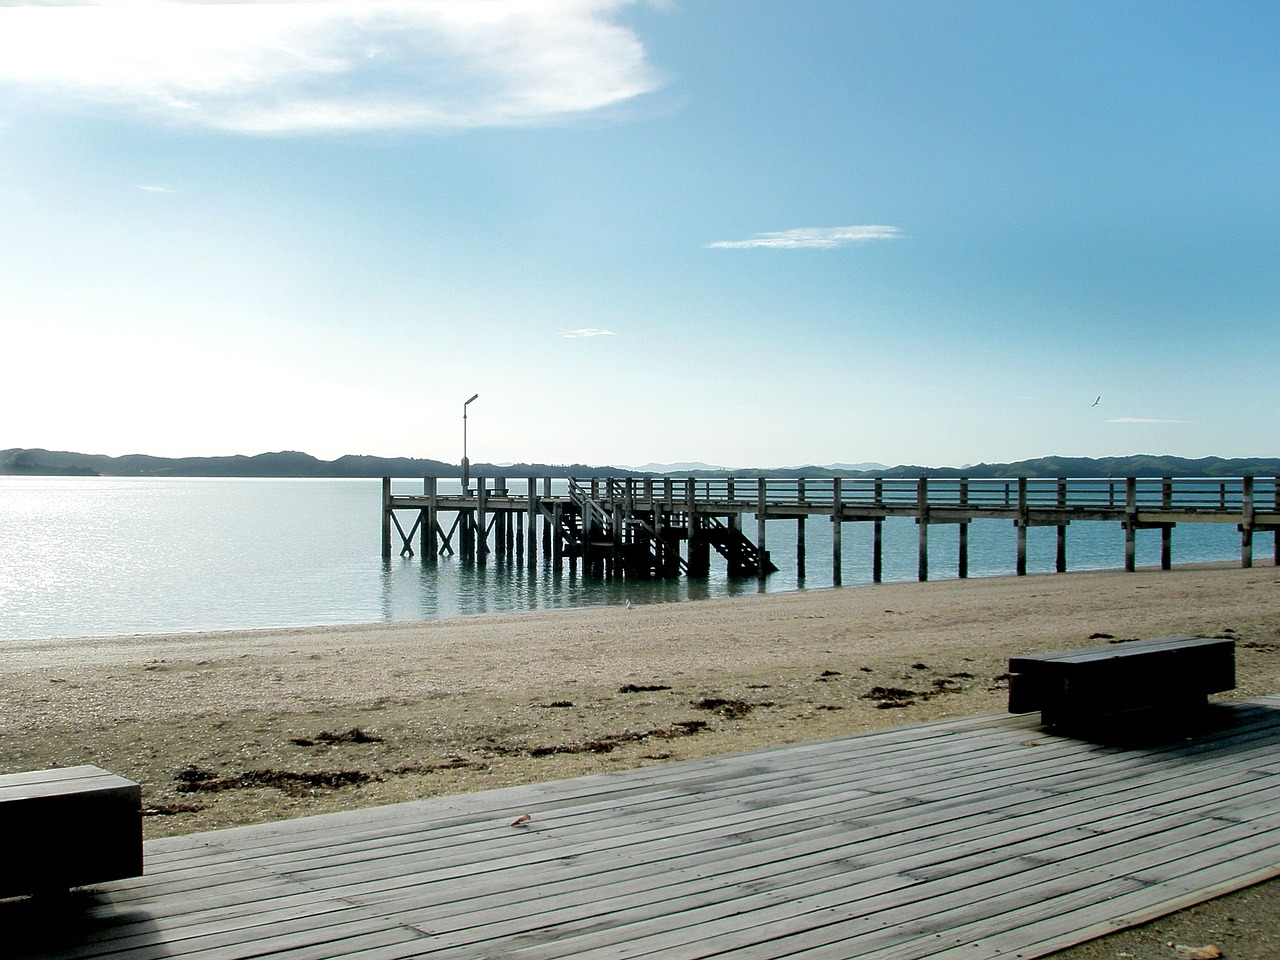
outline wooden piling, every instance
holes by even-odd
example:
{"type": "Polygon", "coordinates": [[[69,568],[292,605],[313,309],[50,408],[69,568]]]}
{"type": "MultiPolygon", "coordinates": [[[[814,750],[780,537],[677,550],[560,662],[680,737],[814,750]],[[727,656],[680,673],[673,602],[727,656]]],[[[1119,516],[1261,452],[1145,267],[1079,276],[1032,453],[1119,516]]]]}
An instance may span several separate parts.
{"type": "Polygon", "coordinates": [[[390,561],[392,554],[392,545],[391,532],[393,517],[391,487],[391,477],[384,477],[382,481],[382,556],[384,561],[390,561]]]}
{"type": "Polygon", "coordinates": [[[883,575],[883,521],[879,512],[883,509],[883,480],[876,478],[874,486],[873,502],[877,512],[874,522],[873,541],[873,556],[872,560],[873,578],[873,583],[881,583],[883,575]]]}
{"type": "Polygon", "coordinates": [[[768,552],[766,544],[767,494],[767,487],[765,478],[761,477],[758,481],[757,492],[757,546],[759,553],[759,561],[757,565],[757,575],[760,580],[766,579],[769,571],[768,552]]]}
{"type": "Polygon", "coordinates": [[[537,524],[539,509],[536,488],[536,479],[530,476],[527,480],[527,554],[528,570],[532,573],[537,569],[537,524]]]}
{"type": "MultiPolygon", "coordinates": [[[[1056,555],[1055,570],[1060,573],[1067,572],[1067,546],[1066,542],[1067,530],[1067,522],[1057,524],[1056,530],[1056,555]]],[[[1060,511],[1065,514],[1067,502],[1066,478],[1058,478],[1057,500],[1060,511]]]]}
{"type": "Polygon", "coordinates": [[[1247,568],[1252,567],[1253,563],[1254,496],[1254,478],[1246,475],[1243,479],[1242,492],[1242,521],[1239,527],[1241,535],[1241,566],[1247,568]]]}
{"type": "MultiPolygon", "coordinates": [[[[806,525],[807,517],[803,515],[797,519],[797,532],[796,536],[797,550],[796,556],[797,568],[797,579],[802,582],[805,578],[806,532],[806,525]]],[[[803,479],[797,481],[797,496],[799,504],[805,505],[805,484],[803,479]]]]}
{"type": "Polygon", "coordinates": [[[928,484],[927,478],[921,476],[917,482],[917,504],[918,514],[916,520],[918,527],[918,581],[923,582],[928,581],[928,529],[929,517],[928,496],[927,492],[928,484]]]}
{"type": "Polygon", "coordinates": [[[1125,538],[1125,572],[1134,572],[1136,568],[1136,533],[1138,524],[1137,515],[1137,504],[1136,478],[1126,478],[1126,504],[1125,508],[1126,518],[1124,522],[1125,538]]]}
{"type": "Polygon", "coordinates": [[[834,478],[832,482],[832,508],[831,517],[833,526],[832,533],[833,565],[833,583],[838,586],[842,584],[842,525],[843,521],[842,482],[841,478],[834,478]]]}
{"type": "Polygon", "coordinates": [[[1017,517],[1015,521],[1017,542],[1016,575],[1024,577],[1027,573],[1027,530],[1029,522],[1027,495],[1027,479],[1023,477],[1017,479],[1017,517]]]}

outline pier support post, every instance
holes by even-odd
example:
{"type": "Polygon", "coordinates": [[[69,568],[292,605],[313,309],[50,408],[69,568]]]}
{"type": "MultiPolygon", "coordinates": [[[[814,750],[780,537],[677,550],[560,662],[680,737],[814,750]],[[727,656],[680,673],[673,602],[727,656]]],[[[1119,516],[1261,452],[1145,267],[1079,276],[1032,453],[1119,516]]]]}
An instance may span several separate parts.
{"type": "MultiPolygon", "coordinates": [[[[1056,561],[1055,568],[1058,573],[1065,573],[1067,568],[1066,541],[1067,526],[1065,522],[1057,525],[1056,548],[1056,561]]],[[[1057,489],[1057,503],[1060,513],[1065,514],[1067,503],[1067,483],[1066,478],[1059,478],[1057,489]]]]}
{"type": "MultiPolygon", "coordinates": [[[[805,578],[805,562],[806,546],[805,542],[806,530],[806,517],[802,515],[797,519],[797,533],[796,537],[797,551],[797,580],[802,582],[805,578]]],[[[804,480],[800,478],[797,482],[797,491],[798,503],[802,505],[805,503],[805,485],[804,480]]]]}
{"type": "MultiPolygon", "coordinates": [[[[1172,535],[1173,523],[1161,525],[1161,569],[1167,571],[1171,569],[1172,563],[1172,535]]],[[[1167,512],[1172,511],[1172,478],[1165,477],[1162,481],[1162,508],[1167,512]]]]}
{"type": "MultiPolygon", "coordinates": [[[[560,517],[556,513],[551,524],[544,521],[542,525],[542,545],[544,561],[552,562],[553,550],[552,543],[554,537],[558,538],[560,517]]],[[[546,476],[543,480],[543,497],[549,500],[551,496],[551,478],[546,476]]],[[[559,571],[559,559],[558,552],[554,564],[555,568],[559,571]]]]}
{"type": "Polygon", "coordinates": [[[439,530],[437,478],[431,477],[424,480],[427,503],[427,512],[422,533],[422,548],[423,560],[433,564],[437,562],[439,553],[439,530]]]}
{"type": "MultiPolygon", "coordinates": [[[[958,525],[958,579],[964,579],[968,578],[968,521],[961,521],[958,525]]],[[[962,511],[968,508],[968,479],[963,477],[959,481],[959,503],[962,511]]]]}
{"type": "Polygon", "coordinates": [[[758,555],[757,570],[758,578],[763,581],[767,577],[768,561],[768,554],[766,542],[766,515],[767,496],[766,479],[762,477],[758,479],[757,500],[757,541],[758,555]]]}
{"type": "Polygon", "coordinates": [[[423,478],[423,497],[426,502],[419,510],[418,520],[416,525],[419,533],[419,549],[424,562],[428,561],[429,553],[429,519],[431,519],[431,512],[429,508],[429,500],[430,478],[423,478]]]}
{"type": "Polygon", "coordinates": [[[391,537],[392,515],[391,502],[391,477],[383,477],[382,482],[382,502],[383,506],[382,517],[382,557],[384,561],[389,561],[391,557],[392,546],[391,537]]]}
{"type": "Polygon", "coordinates": [[[531,573],[537,568],[537,523],[539,511],[536,484],[536,479],[530,476],[527,480],[528,501],[527,506],[527,547],[528,569],[531,573]]]}
{"type": "MultiPolygon", "coordinates": [[[[881,583],[883,576],[883,519],[878,518],[874,520],[873,541],[872,575],[874,583],[881,583]]],[[[883,496],[883,483],[882,479],[876,479],[874,486],[874,499],[877,509],[882,508],[883,496]]]]}
{"type": "Polygon", "coordinates": [[[1017,483],[1017,542],[1016,575],[1025,576],[1027,572],[1027,530],[1028,522],[1027,481],[1026,477],[1019,477],[1017,483]]]}
{"type": "Polygon", "coordinates": [[[832,480],[832,513],[833,575],[833,584],[837,586],[842,585],[842,530],[843,516],[842,493],[842,481],[839,477],[832,480]]]}
{"type": "Polygon", "coordinates": [[[1241,567],[1250,568],[1253,564],[1254,491],[1253,477],[1245,476],[1242,480],[1242,522],[1240,526],[1241,538],[1241,567]]]}
{"type": "Polygon", "coordinates": [[[1126,481],[1126,520],[1124,524],[1125,534],[1125,572],[1134,572],[1136,568],[1136,541],[1137,519],[1136,490],[1136,478],[1130,476],[1126,481]]]}
{"type": "Polygon", "coordinates": [[[696,490],[696,481],[690,477],[686,482],[687,536],[688,550],[688,575],[692,578],[705,578],[709,576],[710,568],[710,544],[701,532],[697,513],[696,490]]]}
{"type": "Polygon", "coordinates": [[[918,558],[918,581],[923,582],[928,580],[928,531],[929,513],[927,488],[928,484],[927,478],[922,476],[918,480],[917,488],[918,558]]]}
{"type": "Polygon", "coordinates": [[[477,477],[477,502],[475,532],[475,559],[483,565],[487,560],[488,549],[487,538],[487,504],[488,494],[486,477],[477,477]]]}
{"type": "MultiPolygon", "coordinates": [[[[500,559],[506,557],[508,552],[508,543],[506,527],[506,511],[499,509],[494,509],[491,524],[494,535],[494,554],[500,559]]],[[[501,479],[497,479],[495,483],[502,483],[501,479]]],[[[495,493],[499,488],[495,487],[495,493]]]]}
{"type": "Polygon", "coordinates": [[[552,521],[550,533],[551,537],[551,561],[558,573],[562,563],[561,529],[562,515],[562,505],[557,501],[552,508],[552,521]]]}
{"type": "Polygon", "coordinates": [[[619,562],[621,561],[627,548],[627,527],[624,521],[627,512],[624,506],[615,500],[613,504],[611,522],[612,527],[611,534],[611,539],[613,546],[612,558],[615,566],[620,573],[622,568],[619,562]]]}

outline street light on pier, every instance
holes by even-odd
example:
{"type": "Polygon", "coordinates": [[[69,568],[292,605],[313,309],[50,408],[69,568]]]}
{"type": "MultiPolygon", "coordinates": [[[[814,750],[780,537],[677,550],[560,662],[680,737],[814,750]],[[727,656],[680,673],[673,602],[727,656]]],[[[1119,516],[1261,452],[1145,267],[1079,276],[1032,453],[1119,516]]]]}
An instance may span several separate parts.
{"type": "Polygon", "coordinates": [[[469,489],[469,461],[467,455],[467,406],[478,398],[478,392],[464,402],[463,409],[463,454],[461,464],[462,491],[465,496],[469,489]]]}

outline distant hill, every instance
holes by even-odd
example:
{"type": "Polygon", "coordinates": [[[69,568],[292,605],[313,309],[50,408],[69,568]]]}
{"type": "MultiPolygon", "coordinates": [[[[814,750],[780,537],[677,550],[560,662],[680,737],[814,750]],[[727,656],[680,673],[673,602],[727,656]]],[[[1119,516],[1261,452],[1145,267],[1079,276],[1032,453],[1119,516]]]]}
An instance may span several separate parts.
{"type": "MultiPolygon", "coordinates": [[[[305,453],[290,451],[244,456],[181,458],[165,458],[139,454],[114,457],[37,449],[14,448],[0,451],[0,475],[155,477],[216,477],[343,478],[418,477],[426,476],[455,477],[460,475],[460,466],[430,459],[392,458],[361,455],[347,455],[331,461],[322,460],[305,453]]],[[[635,473],[612,467],[592,467],[584,465],[509,464],[502,466],[472,463],[470,471],[474,477],[579,476],[627,476],[635,473]]]]}
{"type": "Polygon", "coordinates": [[[695,462],[651,463],[638,466],[620,468],[644,474],[671,475],[681,474],[687,476],[690,472],[701,471],[727,471],[732,468],[693,461],[695,462]]]}
{"type": "MultiPolygon", "coordinates": [[[[733,474],[757,474],[762,471],[748,468],[733,468],[694,461],[667,463],[651,463],[622,469],[633,470],[637,473],[676,476],[703,475],[709,473],[728,475],[733,474]]],[[[813,471],[822,471],[829,474],[847,474],[874,471],[882,471],[889,468],[880,462],[869,461],[860,463],[837,463],[820,466],[809,466],[789,468],[767,468],[771,472],[784,471],[801,471],[805,476],[813,475],[813,471]]]]}
{"type": "Polygon", "coordinates": [[[827,469],[843,471],[860,472],[866,472],[881,471],[888,469],[888,465],[882,463],[871,461],[858,463],[838,463],[827,465],[827,469]]]}
{"type": "MultiPolygon", "coordinates": [[[[912,478],[923,477],[1016,478],[1137,476],[1148,477],[1187,477],[1280,476],[1280,458],[1182,458],[1165,456],[1139,455],[1099,459],[1050,457],[1007,463],[981,463],[958,467],[886,466],[865,463],[733,470],[696,463],[652,464],[637,469],[579,464],[518,463],[499,466],[481,463],[471,465],[471,476],[519,478],[551,476],[560,477],[690,476],[709,478],[736,476],[764,476],[786,478],[861,477],[912,478]]],[[[0,451],[0,475],[57,476],[358,478],[439,476],[456,478],[460,473],[459,466],[437,460],[348,455],[329,462],[301,452],[286,451],[246,456],[166,458],[138,454],[116,457],[37,449],[14,448],[0,451]]]]}
{"type": "Polygon", "coordinates": [[[195,458],[165,458],[139,454],[114,457],[33,449],[0,450],[0,474],[51,475],[90,475],[132,477],[320,477],[325,478],[444,475],[456,474],[459,468],[438,461],[358,456],[345,456],[333,461],[324,461],[304,453],[288,451],[255,455],[195,458]]]}

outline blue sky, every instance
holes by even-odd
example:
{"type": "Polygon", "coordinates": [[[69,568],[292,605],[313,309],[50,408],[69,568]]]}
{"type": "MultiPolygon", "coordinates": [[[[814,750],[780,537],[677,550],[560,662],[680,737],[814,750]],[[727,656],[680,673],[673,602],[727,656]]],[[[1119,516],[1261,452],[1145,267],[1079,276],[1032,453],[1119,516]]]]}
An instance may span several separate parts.
{"type": "Polygon", "coordinates": [[[1280,322],[1280,6],[1273,3],[779,0],[194,3],[152,0],[92,4],[0,2],[0,320],[3,324],[0,445],[178,456],[304,450],[327,459],[349,453],[459,460],[464,399],[471,460],[634,464],[694,460],[741,467],[865,461],[948,465],[1052,455],[1270,456],[1280,447],[1280,390],[1267,362],[1280,322]]]}

